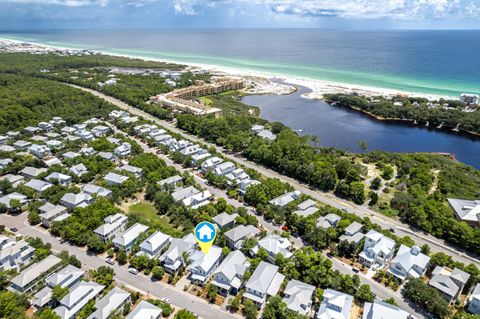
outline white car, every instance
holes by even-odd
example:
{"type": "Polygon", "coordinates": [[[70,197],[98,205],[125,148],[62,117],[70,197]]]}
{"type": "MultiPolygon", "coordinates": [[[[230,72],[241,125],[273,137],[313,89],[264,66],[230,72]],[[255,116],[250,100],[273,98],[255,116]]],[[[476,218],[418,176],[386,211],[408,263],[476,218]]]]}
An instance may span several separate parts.
{"type": "Polygon", "coordinates": [[[115,262],[112,258],[108,257],[110,258],[106,258],[106,263],[111,264],[109,265],[114,265],[115,263],[115,262]]]}
{"type": "Polygon", "coordinates": [[[131,267],[127,270],[132,274],[136,275],[140,272],[135,268],[131,267]]]}
{"type": "Polygon", "coordinates": [[[171,304],[171,300],[165,297],[162,297],[160,300],[165,303],[170,304],[171,304]]]}

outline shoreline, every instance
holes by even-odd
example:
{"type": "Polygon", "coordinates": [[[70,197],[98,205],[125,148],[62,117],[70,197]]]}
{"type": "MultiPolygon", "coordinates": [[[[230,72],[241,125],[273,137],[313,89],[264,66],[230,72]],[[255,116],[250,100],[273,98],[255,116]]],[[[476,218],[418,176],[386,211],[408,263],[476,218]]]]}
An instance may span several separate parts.
{"type": "MultiPolygon", "coordinates": [[[[272,72],[266,72],[244,69],[228,67],[217,65],[188,62],[184,62],[173,59],[158,58],[114,52],[109,50],[91,50],[106,55],[144,60],[145,61],[162,62],[180,64],[185,66],[191,70],[204,70],[217,75],[232,76],[250,78],[279,79],[287,85],[294,85],[303,86],[308,88],[312,91],[302,95],[302,98],[323,100],[323,94],[330,93],[341,93],[346,94],[355,93],[366,96],[380,96],[391,97],[399,94],[409,96],[413,96],[421,98],[425,98],[432,101],[440,99],[454,99],[458,101],[459,97],[444,95],[440,95],[406,91],[393,89],[374,87],[358,85],[325,80],[314,79],[306,77],[298,77],[272,72]]],[[[83,50],[78,48],[50,45],[30,41],[4,38],[0,36],[0,42],[16,44],[25,43],[37,46],[49,50],[83,50]]],[[[259,94],[278,94],[275,89],[271,92],[263,91],[259,94]]],[[[293,90],[279,90],[287,92],[293,90]]],[[[290,94],[288,93],[279,93],[282,94],[290,94]]]]}

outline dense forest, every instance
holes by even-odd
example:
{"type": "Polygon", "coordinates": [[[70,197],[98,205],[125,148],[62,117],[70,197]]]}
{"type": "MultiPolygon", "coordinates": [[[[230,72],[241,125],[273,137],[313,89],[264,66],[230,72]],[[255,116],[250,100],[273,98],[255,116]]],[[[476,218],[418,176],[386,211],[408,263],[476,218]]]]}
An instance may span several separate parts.
{"type": "Polygon", "coordinates": [[[36,78],[20,75],[8,74],[0,73],[0,133],[4,133],[9,130],[17,130],[30,125],[35,125],[40,121],[47,121],[55,116],[59,116],[66,120],[68,124],[75,123],[93,117],[91,116],[101,117],[106,115],[111,111],[113,106],[101,99],[97,98],[92,95],[51,80],[36,78]]]}
{"type": "Polygon", "coordinates": [[[327,101],[336,103],[341,106],[351,107],[368,113],[376,117],[384,119],[417,121],[419,124],[424,125],[429,122],[430,127],[436,127],[443,123],[443,128],[450,130],[456,128],[459,124],[459,129],[480,134],[480,111],[470,112],[461,111],[464,105],[458,101],[442,100],[438,101],[439,106],[435,107],[429,107],[427,100],[419,98],[403,98],[399,97],[392,100],[389,100],[382,97],[375,97],[373,100],[362,96],[355,96],[343,94],[326,94],[324,97],[327,101]],[[447,104],[447,108],[443,108],[443,104],[447,104]],[[395,102],[401,102],[396,105],[395,102]]]}

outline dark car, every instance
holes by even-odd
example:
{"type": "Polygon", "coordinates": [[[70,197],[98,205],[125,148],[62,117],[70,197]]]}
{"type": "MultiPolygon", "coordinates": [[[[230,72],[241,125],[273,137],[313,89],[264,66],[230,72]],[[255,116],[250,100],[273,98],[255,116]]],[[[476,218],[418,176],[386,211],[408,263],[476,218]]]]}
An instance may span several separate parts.
{"type": "Polygon", "coordinates": [[[19,230],[15,227],[11,227],[10,229],[12,232],[16,232],[19,230]]]}

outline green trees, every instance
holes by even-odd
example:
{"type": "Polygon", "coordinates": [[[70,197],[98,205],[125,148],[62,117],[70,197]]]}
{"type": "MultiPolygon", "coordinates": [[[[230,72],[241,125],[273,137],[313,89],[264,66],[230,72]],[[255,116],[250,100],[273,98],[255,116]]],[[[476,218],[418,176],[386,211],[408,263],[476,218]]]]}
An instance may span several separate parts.
{"type": "Polygon", "coordinates": [[[69,291],[68,288],[64,287],[62,287],[59,285],[58,285],[52,288],[52,299],[58,302],[66,295],[67,295],[69,291]]]}
{"type": "Polygon", "coordinates": [[[303,317],[295,312],[294,312],[287,308],[281,297],[277,295],[270,298],[265,307],[261,318],[268,319],[298,319],[303,317]]]}
{"type": "Polygon", "coordinates": [[[0,318],[11,319],[17,319],[22,318],[20,319],[26,318],[25,313],[26,310],[29,306],[29,302],[27,296],[23,294],[18,295],[9,291],[2,291],[0,294],[0,318]]]}
{"type": "Polygon", "coordinates": [[[253,301],[249,299],[245,299],[243,303],[244,306],[243,311],[244,315],[246,318],[247,319],[256,319],[258,314],[258,310],[256,306],[253,301]]]}
{"type": "Polygon", "coordinates": [[[196,319],[196,316],[194,315],[189,311],[185,309],[181,309],[175,314],[174,319],[196,319]]]}
{"type": "Polygon", "coordinates": [[[92,276],[97,283],[101,285],[107,286],[107,287],[113,282],[115,274],[114,270],[110,267],[106,266],[101,266],[95,270],[91,270],[92,276]]]}
{"type": "Polygon", "coordinates": [[[383,179],[388,181],[389,180],[393,178],[394,170],[390,165],[385,165],[383,169],[382,176],[383,179]]]}
{"type": "Polygon", "coordinates": [[[41,220],[40,215],[38,213],[34,212],[30,212],[28,216],[28,220],[31,225],[36,225],[40,224],[41,220]]]}
{"type": "Polygon", "coordinates": [[[365,284],[364,284],[360,286],[355,294],[355,298],[360,301],[363,302],[373,302],[374,300],[374,296],[370,289],[370,286],[365,284]]]}
{"type": "Polygon", "coordinates": [[[162,267],[158,266],[154,266],[152,269],[152,276],[154,279],[161,280],[163,277],[165,273],[164,269],[162,267]]]}
{"type": "Polygon", "coordinates": [[[39,310],[36,314],[35,312],[34,318],[39,319],[61,319],[61,317],[56,314],[51,308],[46,308],[39,310]]]}
{"type": "Polygon", "coordinates": [[[91,234],[88,239],[87,242],[87,246],[89,250],[93,252],[100,253],[104,251],[106,246],[105,245],[105,244],[99,236],[95,234],[91,234]]]}
{"type": "Polygon", "coordinates": [[[450,314],[450,310],[448,306],[448,302],[444,299],[436,289],[430,287],[426,284],[420,279],[411,279],[404,285],[404,289],[402,291],[402,295],[418,306],[422,308],[436,318],[446,318],[450,314]]]}
{"type": "Polygon", "coordinates": [[[121,249],[117,252],[116,257],[116,258],[119,264],[122,265],[126,264],[128,257],[126,251],[123,249],[121,249]]]}

